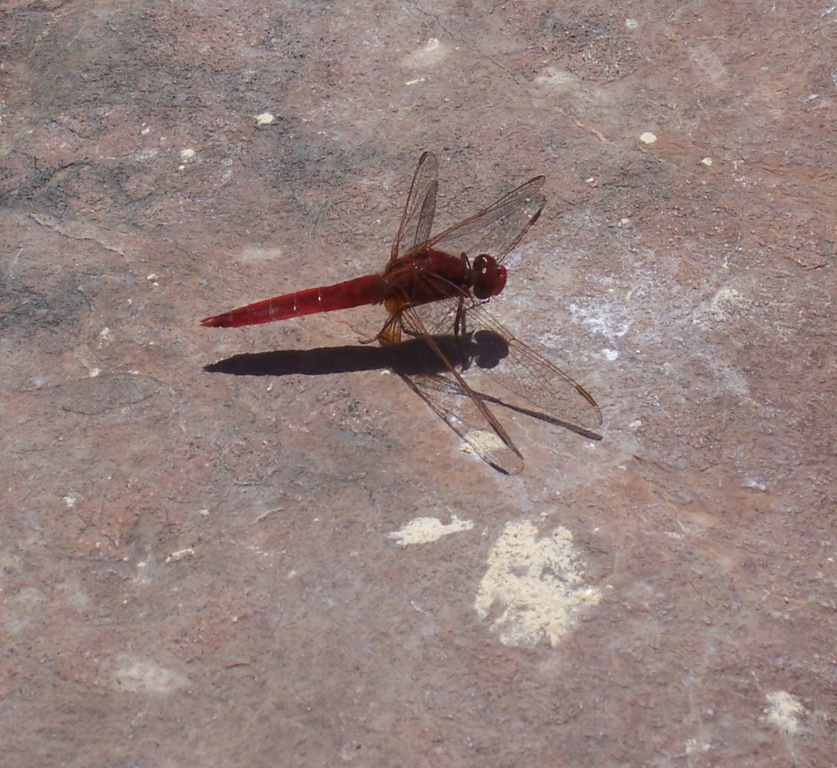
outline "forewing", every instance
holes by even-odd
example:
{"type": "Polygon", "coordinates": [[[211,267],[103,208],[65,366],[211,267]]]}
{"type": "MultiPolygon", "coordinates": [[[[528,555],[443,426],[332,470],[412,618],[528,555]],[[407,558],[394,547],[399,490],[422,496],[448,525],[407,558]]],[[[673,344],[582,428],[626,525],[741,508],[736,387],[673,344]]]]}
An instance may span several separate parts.
{"type": "Polygon", "coordinates": [[[429,239],[434,216],[438,186],[438,163],[433,153],[425,152],[421,156],[412,180],[399,228],[392,246],[390,261],[394,261],[418,245],[429,239]]]}
{"type": "Polygon", "coordinates": [[[484,368],[477,364],[471,366],[468,376],[469,383],[478,396],[486,402],[497,403],[526,414],[552,422],[594,439],[601,439],[594,430],[602,424],[601,412],[593,397],[566,373],[517,339],[487,312],[482,305],[474,305],[468,309],[466,316],[466,329],[476,341],[476,349],[480,347],[480,333],[487,333],[502,346],[505,354],[492,362],[492,367],[484,368]]]}
{"type": "Polygon", "coordinates": [[[426,244],[430,247],[454,255],[465,253],[472,259],[481,254],[487,254],[499,261],[519,242],[529,228],[538,218],[545,204],[545,196],[540,192],[545,180],[542,175],[530,180],[478,213],[435,236],[426,244]]]}

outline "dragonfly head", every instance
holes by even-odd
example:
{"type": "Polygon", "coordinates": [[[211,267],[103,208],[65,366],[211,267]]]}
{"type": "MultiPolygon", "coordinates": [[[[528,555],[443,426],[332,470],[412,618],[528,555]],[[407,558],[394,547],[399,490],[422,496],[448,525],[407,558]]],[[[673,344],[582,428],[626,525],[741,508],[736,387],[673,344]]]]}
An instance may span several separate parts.
{"type": "Polygon", "coordinates": [[[473,282],[473,292],[478,299],[487,299],[502,292],[506,283],[507,273],[506,268],[498,264],[494,258],[486,254],[481,254],[475,258],[472,266],[473,282]]]}

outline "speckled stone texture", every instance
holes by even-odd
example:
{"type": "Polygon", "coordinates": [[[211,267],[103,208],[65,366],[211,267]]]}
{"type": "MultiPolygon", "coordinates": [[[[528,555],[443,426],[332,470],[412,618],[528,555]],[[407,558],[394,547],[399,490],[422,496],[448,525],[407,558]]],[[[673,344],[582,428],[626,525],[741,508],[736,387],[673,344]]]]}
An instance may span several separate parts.
{"type": "Polygon", "coordinates": [[[826,3],[678,2],[359,3],[355,2],[19,2],[0,2],[0,758],[2,766],[722,766],[835,766],[837,685],[835,522],[835,326],[837,12],[826,3]],[[440,157],[439,227],[447,226],[537,173],[546,175],[547,209],[509,260],[509,284],[490,309],[508,328],[580,381],[603,407],[600,444],[520,415],[502,417],[527,462],[523,474],[506,478],[460,448],[459,438],[387,368],[379,347],[358,344],[378,332],[386,313],[375,307],[238,330],[201,329],[198,319],[244,303],[383,269],[416,159],[425,148],[440,157]]]}

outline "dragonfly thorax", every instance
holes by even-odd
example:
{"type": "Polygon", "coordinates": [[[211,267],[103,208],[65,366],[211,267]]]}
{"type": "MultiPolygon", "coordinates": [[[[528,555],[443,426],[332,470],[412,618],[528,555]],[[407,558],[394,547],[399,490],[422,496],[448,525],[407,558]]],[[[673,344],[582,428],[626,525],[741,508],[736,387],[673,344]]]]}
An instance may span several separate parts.
{"type": "Polygon", "coordinates": [[[430,248],[427,248],[392,262],[387,268],[384,274],[385,288],[384,303],[390,314],[396,314],[405,308],[447,299],[456,296],[466,296],[470,293],[473,279],[473,271],[465,255],[456,256],[430,248]]]}

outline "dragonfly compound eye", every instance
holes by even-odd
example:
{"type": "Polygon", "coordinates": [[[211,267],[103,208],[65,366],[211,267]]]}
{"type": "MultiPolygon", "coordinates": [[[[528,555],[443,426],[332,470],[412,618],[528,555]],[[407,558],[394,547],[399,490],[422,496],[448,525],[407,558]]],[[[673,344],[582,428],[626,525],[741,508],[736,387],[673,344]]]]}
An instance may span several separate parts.
{"type": "Polygon", "coordinates": [[[475,259],[472,267],[473,271],[473,290],[476,297],[480,299],[487,299],[500,293],[505,286],[507,274],[505,267],[498,265],[494,258],[485,254],[481,254],[475,259]]]}

